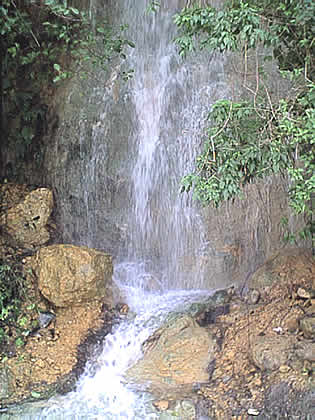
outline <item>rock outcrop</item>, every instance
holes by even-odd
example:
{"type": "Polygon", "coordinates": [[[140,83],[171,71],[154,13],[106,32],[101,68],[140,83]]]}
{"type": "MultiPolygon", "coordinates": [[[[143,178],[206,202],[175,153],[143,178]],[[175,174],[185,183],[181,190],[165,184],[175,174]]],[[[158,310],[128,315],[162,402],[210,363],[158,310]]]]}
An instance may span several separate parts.
{"type": "Polygon", "coordinates": [[[5,236],[7,244],[24,249],[29,249],[33,250],[45,244],[49,241],[50,237],[47,227],[47,223],[53,208],[53,196],[52,191],[47,188],[38,188],[30,191],[25,187],[12,184],[3,184],[0,190],[1,196],[8,199],[5,207],[0,209],[0,225],[2,233],[5,236]]]}
{"type": "Polygon", "coordinates": [[[77,305],[95,300],[101,300],[109,304],[112,304],[112,278],[113,268],[111,256],[103,252],[85,247],[80,247],[72,245],[59,244],[41,248],[31,259],[30,264],[38,279],[38,287],[44,297],[57,307],[67,307],[77,305]]]}
{"type": "Polygon", "coordinates": [[[274,371],[278,369],[282,366],[286,366],[293,359],[294,351],[293,352],[295,341],[291,337],[281,336],[256,336],[251,344],[251,348],[253,360],[256,366],[260,368],[263,371],[269,370],[270,371],[274,371]]]}
{"type": "MultiPolygon", "coordinates": [[[[71,245],[44,245],[57,239],[49,233],[56,229],[50,218],[53,206],[53,193],[48,189],[6,183],[0,186],[0,258],[7,264],[18,264],[20,278],[19,287],[24,287],[25,296],[20,317],[25,324],[11,327],[9,341],[1,340],[0,359],[0,411],[8,405],[27,399],[47,398],[57,392],[63,393],[72,389],[78,377],[83,371],[87,359],[99,349],[105,335],[109,333],[117,317],[112,305],[112,277],[113,269],[111,256],[97,250],[71,245]]],[[[4,322],[0,327],[7,327],[4,322]]]]}
{"type": "Polygon", "coordinates": [[[204,383],[208,382],[209,378],[208,366],[213,360],[216,347],[215,341],[207,331],[199,326],[195,320],[188,315],[181,315],[159,329],[144,345],[145,355],[135,365],[128,370],[127,375],[128,379],[135,383],[142,384],[151,391],[157,394],[164,395],[175,395],[179,392],[183,393],[191,391],[196,384],[204,383]]]}

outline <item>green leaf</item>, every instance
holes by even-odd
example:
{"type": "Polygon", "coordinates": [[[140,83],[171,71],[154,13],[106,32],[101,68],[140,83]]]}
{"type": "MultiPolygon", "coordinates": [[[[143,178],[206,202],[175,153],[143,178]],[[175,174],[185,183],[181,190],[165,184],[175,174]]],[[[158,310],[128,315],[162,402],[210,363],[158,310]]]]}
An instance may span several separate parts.
{"type": "Polygon", "coordinates": [[[79,15],[80,13],[81,12],[77,9],[73,7],[70,7],[69,10],[76,15],[79,15]]]}
{"type": "Polygon", "coordinates": [[[23,347],[25,344],[24,340],[20,337],[18,337],[15,341],[16,348],[17,347],[23,347]]]}

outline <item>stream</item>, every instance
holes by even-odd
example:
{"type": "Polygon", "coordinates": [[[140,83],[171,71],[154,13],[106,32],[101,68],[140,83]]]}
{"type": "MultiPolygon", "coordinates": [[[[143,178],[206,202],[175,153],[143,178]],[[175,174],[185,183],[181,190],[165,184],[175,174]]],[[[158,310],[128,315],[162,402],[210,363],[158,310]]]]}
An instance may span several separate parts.
{"type": "Polygon", "coordinates": [[[150,393],[135,391],[129,387],[124,378],[124,373],[141,355],[141,345],[166,319],[171,311],[185,312],[193,302],[199,302],[205,299],[210,294],[200,291],[182,291],[170,292],[160,295],[146,293],[140,297],[138,290],[129,290],[135,301],[139,301],[139,297],[143,298],[144,303],[141,308],[137,303],[138,311],[134,317],[121,323],[117,329],[106,337],[101,355],[86,366],[85,372],[77,383],[76,390],[63,396],[57,396],[49,400],[36,403],[25,404],[1,416],[5,420],[10,419],[33,420],[59,420],[63,419],[92,420],[130,420],[159,419],[161,414],[151,405],[155,399],[150,393]]]}

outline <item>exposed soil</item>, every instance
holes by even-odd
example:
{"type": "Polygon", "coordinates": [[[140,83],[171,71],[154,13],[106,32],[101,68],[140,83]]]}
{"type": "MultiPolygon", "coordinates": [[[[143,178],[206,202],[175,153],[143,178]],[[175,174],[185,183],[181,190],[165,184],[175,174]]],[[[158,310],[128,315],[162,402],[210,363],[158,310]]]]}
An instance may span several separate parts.
{"type": "Polygon", "coordinates": [[[46,328],[41,329],[28,339],[26,346],[16,350],[14,357],[9,358],[6,363],[15,379],[15,388],[11,397],[0,403],[0,408],[24,401],[39,398],[46,398],[56,393],[66,393],[73,389],[76,381],[83,372],[87,360],[100,349],[103,339],[111,330],[113,325],[117,320],[116,311],[104,305],[100,302],[95,302],[56,311],[56,319],[46,328]]]}
{"type": "MultiPolygon", "coordinates": [[[[288,256],[279,259],[279,263],[273,268],[272,273],[279,280],[270,287],[266,288],[257,304],[246,303],[246,299],[235,297],[232,301],[230,307],[230,313],[219,317],[213,325],[208,326],[209,330],[217,336],[222,345],[215,362],[210,383],[202,387],[198,392],[207,408],[208,414],[214,419],[241,419],[254,418],[247,413],[249,409],[257,410],[256,414],[262,419],[272,418],[311,419],[311,390],[314,386],[315,353],[313,362],[305,360],[295,360],[271,372],[260,369],[253,362],[251,345],[256,336],[290,336],[296,344],[313,341],[304,337],[298,326],[298,321],[304,314],[308,307],[315,304],[314,299],[301,299],[296,292],[299,287],[310,289],[315,289],[315,264],[311,257],[301,256],[288,256]]],[[[313,410],[315,410],[315,396],[313,392],[313,410]]]]}

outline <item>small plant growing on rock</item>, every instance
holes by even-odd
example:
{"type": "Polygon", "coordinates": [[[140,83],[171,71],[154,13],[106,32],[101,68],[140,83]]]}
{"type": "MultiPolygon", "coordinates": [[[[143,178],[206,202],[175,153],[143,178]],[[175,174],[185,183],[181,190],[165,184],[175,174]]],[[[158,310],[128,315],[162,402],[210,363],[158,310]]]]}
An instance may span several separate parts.
{"type": "Polygon", "coordinates": [[[22,265],[17,261],[8,261],[4,259],[0,259],[0,352],[4,354],[9,353],[14,353],[16,347],[20,347],[24,346],[26,338],[32,329],[32,316],[31,311],[35,308],[32,304],[26,307],[22,304],[28,300],[26,282],[22,265]]]}

